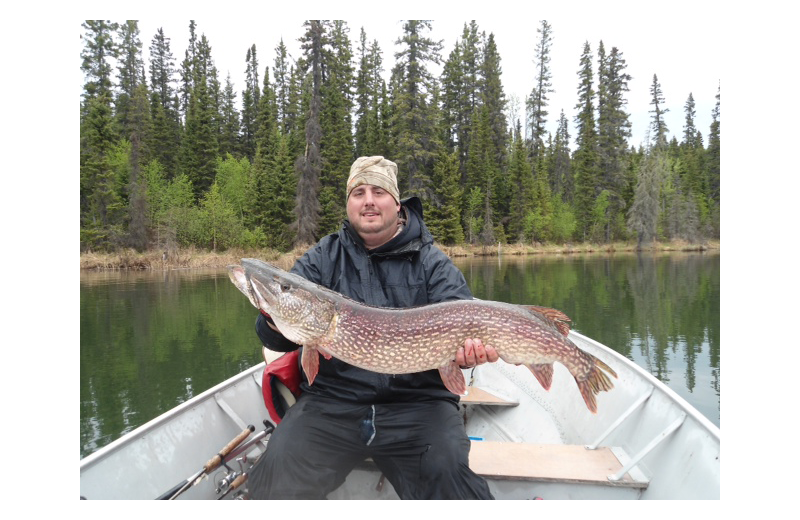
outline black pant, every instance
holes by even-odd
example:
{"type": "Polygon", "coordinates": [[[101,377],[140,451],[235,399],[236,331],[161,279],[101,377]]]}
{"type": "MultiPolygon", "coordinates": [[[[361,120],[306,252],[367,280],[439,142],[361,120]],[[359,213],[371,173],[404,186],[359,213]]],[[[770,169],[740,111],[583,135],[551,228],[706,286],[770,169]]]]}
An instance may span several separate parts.
{"type": "Polygon", "coordinates": [[[489,499],[493,498],[484,479],[472,472],[468,466],[469,441],[458,409],[452,402],[436,401],[369,405],[355,404],[304,394],[289,410],[269,440],[267,451],[253,469],[247,481],[252,499],[321,499],[340,486],[353,468],[367,457],[371,457],[402,499],[489,499]]]}

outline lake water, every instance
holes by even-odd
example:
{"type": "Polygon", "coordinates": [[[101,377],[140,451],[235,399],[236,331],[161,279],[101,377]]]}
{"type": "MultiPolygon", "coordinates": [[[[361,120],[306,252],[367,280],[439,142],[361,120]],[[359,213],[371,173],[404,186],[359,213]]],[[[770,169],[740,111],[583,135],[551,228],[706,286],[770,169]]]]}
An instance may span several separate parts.
{"type": "MultiPolygon", "coordinates": [[[[257,312],[231,282],[223,269],[150,272],[82,272],[80,278],[80,454],[81,458],[168,410],[262,360],[261,345],[253,330],[257,312]]],[[[695,253],[637,254],[621,253],[605,255],[509,256],[454,259],[464,273],[476,298],[553,307],[563,311],[572,318],[574,329],[609,346],[651,372],[719,426],[720,422],[720,254],[695,253]]]]}

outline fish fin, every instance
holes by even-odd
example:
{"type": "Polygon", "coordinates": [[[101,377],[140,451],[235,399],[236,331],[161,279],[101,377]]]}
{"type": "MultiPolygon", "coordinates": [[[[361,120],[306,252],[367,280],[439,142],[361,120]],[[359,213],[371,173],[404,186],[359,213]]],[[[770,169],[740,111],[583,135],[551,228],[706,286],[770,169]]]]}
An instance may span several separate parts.
{"type": "Polygon", "coordinates": [[[576,380],[581,394],[588,408],[593,414],[597,414],[597,407],[595,395],[602,391],[610,391],[614,386],[608,376],[611,375],[617,379],[617,374],[608,365],[594,357],[594,366],[586,379],[582,381],[576,380]]]}
{"type": "Polygon", "coordinates": [[[464,395],[466,392],[466,383],[462,372],[458,364],[454,360],[448,364],[439,368],[439,373],[446,388],[451,392],[457,395],[464,395]]]}
{"type": "Polygon", "coordinates": [[[595,395],[591,388],[588,380],[584,381],[577,381],[578,386],[579,390],[587,406],[591,413],[596,414],[597,412],[597,407],[595,395]]]}
{"type": "Polygon", "coordinates": [[[312,384],[319,370],[319,351],[314,347],[304,346],[301,360],[301,364],[308,380],[309,384],[312,384]]]}
{"type": "Polygon", "coordinates": [[[552,363],[547,364],[530,364],[526,365],[536,378],[545,390],[549,391],[552,383],[554,368],[552,363]]]}
{"type": "Polygon", "coordinates": [[[543,318],[557,328],[562,335],[567,336],[570,331],[570,325],[571,319],[566,314],[561,311],[556,309],[532,305],[525,305],[524,307],[530,312],[535,314],[543,318]]]}

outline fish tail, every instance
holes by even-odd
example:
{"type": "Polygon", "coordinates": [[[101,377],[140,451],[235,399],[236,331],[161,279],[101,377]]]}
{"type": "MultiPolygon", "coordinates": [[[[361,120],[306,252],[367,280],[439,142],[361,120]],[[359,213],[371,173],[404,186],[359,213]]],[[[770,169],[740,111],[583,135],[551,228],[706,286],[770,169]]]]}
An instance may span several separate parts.
{"type": "Polygon", "coordinates": [[[594,357],[594,365],[587,378],[583,380],[576,379],[580,392],[588,408],[593,414],[597,414],[597,405],[595,396],[601,391],[608,391],[612,389],[614,385],[608,376],[611,375],[616,379],[617,375],[608,365],[594,357]]]}

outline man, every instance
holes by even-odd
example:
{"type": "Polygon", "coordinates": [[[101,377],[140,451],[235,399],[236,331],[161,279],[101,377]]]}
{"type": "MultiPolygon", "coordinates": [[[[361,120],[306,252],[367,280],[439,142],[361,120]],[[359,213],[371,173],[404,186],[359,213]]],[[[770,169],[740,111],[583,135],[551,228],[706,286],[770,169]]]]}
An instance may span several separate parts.
{"type": "MultiPolygon", "coordinates": [[[[381,374],[360,369],[335,358],[320,358],[319,372],[312,386],[303,378],[302,393],[296,404],[289,409],[270,439],[268,450],[249,476],[250,498],[323,498],[341,485],[354,466],[370,456],[402,499],[451,499],[492,498],[486,482],[469,470],[468,455],[470,445],[458,407],[459,397],[446,389],[437,370],[401,375],[381,374]]],[[[396,164],[379,156],[358,158],[352,166],[347,185],[347,218],[339,232],[326,236],[295,263],[292,272],[369,305],[398,308],[457,299],[473,298],[462,274],[442,251],[433,245],[433,238],[423,222],[421,202],[415,197],[399,202],[396,164]]],[[[468,339],[455,356],[462,368],[498,360],[497,352],[478,338],[468,339]]],[[[255,328],[264,345],[272,350],[291,351],[299,348],[277,332],[267,316],[259,315],[255,328]]]]}

